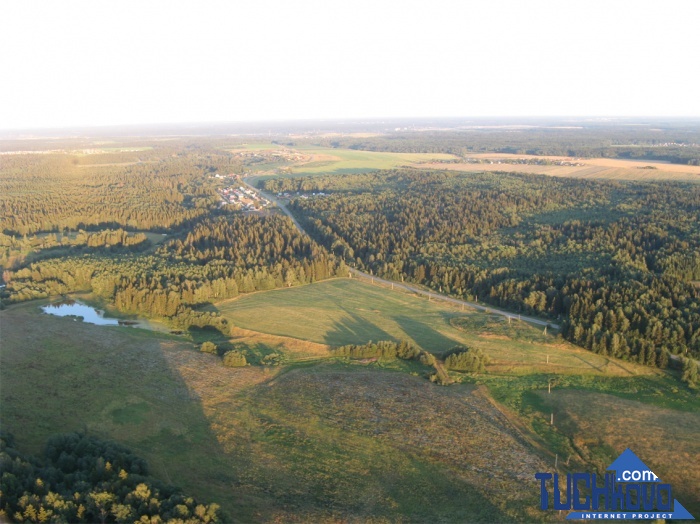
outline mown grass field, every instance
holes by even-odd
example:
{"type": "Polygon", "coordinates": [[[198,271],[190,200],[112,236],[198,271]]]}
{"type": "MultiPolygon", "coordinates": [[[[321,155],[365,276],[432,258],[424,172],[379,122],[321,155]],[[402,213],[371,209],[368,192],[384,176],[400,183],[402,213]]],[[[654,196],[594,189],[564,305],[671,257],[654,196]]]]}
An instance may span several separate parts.
{"type": "Polygon", "coordinates": [[[526,374],[538,372],[633,376],[652,373],[652,369],[606,358],[578,348],[523,322],[513,321],[510,325],[503,317],[465,310],[458,306],[388,289],[351,279],[337,279],[310,285],[247,295],[211,306],[236,325],[246,329],[334,346],[383,340],[409,340],[428,351],[439,354],[461,344],[483,349],[491,359],[488,372],[503,374],[526,374]]]}
{"type": "Polygon", "coordinates": [[[358,173],[384,169],[389,169],[436,160],[444,160],[457,158],[449,154],[405,153],[377,152],[357,150],[325,148],[299,148],[303,153],[317,156],[322,158],[317,161],[299,165],[292,167],[292,173],[296,176],[306,176],[318,174],[335,174],[358,173]]]}

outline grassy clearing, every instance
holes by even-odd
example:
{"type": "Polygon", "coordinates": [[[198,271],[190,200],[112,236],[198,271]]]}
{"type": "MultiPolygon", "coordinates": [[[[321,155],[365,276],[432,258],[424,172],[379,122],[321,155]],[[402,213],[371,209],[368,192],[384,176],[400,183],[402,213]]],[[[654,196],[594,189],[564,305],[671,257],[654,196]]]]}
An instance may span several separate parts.
{"type": "MultiPolygon", "coordinates": [[[[525,435],[530,435],[534,444],[553,462],[545,465],[546,470],[553,470],[554,453],[559,455],[561,469],[572,471],[586,471],[607,466],[627,447],[651,457],[655,448],[671,451],[657,454],[654,464],[666,464],[660,471],[669,472],[686,458],[697,454],[697,446],[690,437],[697,428],[700,399],[669,372],[601,356],[572,346],[532,326],[493,315],[463,311],[455,307],[351,280],[340,279],[302,287],[250,295],[218,306],[219,310],[234,322],[252,329],[338,345],[364,339],[378,340],[376,329],[395,340],[408,338],[424,348],[439,354],[456,342],[483,349],[491,360],[484,375],[472,376],[450,371],[451,378],[464,383],[485,385],[503,416],[525,435]],[[627,427],[618,431],[615,426],[617,404],[630,413],[619,420],[627,427]],[[651,430],[643,436],[647,417],[651,430]],[[557,421],[552,427],[549,423],[551,412],[557,421]],[[634,420],[634,406],[638,407],[639,417],[634,420]],[[546,392],[551,382],[552,394],[546,392]],[[578,427],[571,422],[576,416],[578,427]],[[590,412],[586,399],[591,399],[590,412]],[[568,400],[581,399],[576,404],[568,400]]],[[[675,485],[683,485],[684,502],[698,496],[691,487],[696,480],[693,473],[667,477],[675,485]]],[[[396,370],[422,375],[421,370],[401,369],[395,365],[396,370]]],[[[352,424],[361,427],[361,422],[349,416],[352,424]]],[[[365,389],[361,394],[372,399],[372,394],[365,389]]],[[[354,398],[354,406],[367,401],[354,398]]],[[[340,393],[333,392],[330,396],[337,399],[340,393]]],[[[392,437],[401,440],[398,432],[392,437]]]]}
{"type": "MultiPolygon", "coordinates": [[[[290,149],[303,155],[308,159],[301,162],[286,162],[278,161],[254,164],[250,166],[256,176],[251,177],[249,181],[256,183],[261,176],[294,177],[333,174],[347,174],[362,173],[385,169],[391,169],[404,166],[416,166],[427,162],[457,158],[449,154],[405,153],[377,152],[307,146],[290,149]],[[273,169],[275,173],[266,173],[273,169]]],[[[273,144],[251,144],[231,151],[233,152],[252,151],[272,151],[281,147],[273,144]]]]}
{"type": "Polygon", "coordinates": [[[515,321],[510,324],[503,317],[461,310],[459,306],[398,292],[349,279],[337,279],[310,285],[247,295],[211,306],[236,325],[249,330],[334,346],[383,340],[408,340],[428,351],[439,354],[459,344],[482,348],[492,360],[486,371],[491,373],[519,375],[533,373],[588,374],[632,376],[651,373],[649,368],[602,357],[559,340],[550,334],[545,336],[540,329],[515,321]]]}
{"type": "MultiPolygon", "coordinates": [[[[696,473],[673,473],[676,464],[697,455],[698,396],[661,371],[618,362],[566,345],[530,326],[396,292],[348,279],[338,279],[317,284],[248,295],[217,306],[239,326],[219,342],[242,346],[253,355],[283,354],[285,366],[230,369],[222,366],[218,357],[197,352],[191,342],[143,330],[89,325],[39,314],[39,301],[16,305],[0,313],[3,346],[0,355],[0,420],[30,452],[37,452],[51,433],[81,430],[126,444],[147,459],[155,475],[200,497],[221,503],[227,513],[243,521],[531,521],[547,519],[537,511],[535,472],[551,470],[549,453],[570,458],[570,467],[583,471],[612,460],[619,447],[630,446],[646,460],[668,481],[695,486],[696,473]],[[484,375],[451,374],[464,383],[442,388],[427,381],[420,363],[399,361],[345,361],[329,358],[329,345],[370,340],[407,338],[437,354],[458,343],[481,347],[493,359],[484,375]],[[266,334],[248,329],[243,320],[260,328],[280,332],[266,334]],[[555,383],[552,395],[545,394],[548,381],[555,383]],[[549,412],[554,412],[557,423],[549,427],[549,412]]],[[[194,341],[207,339],[211,333],[193,333],[194,341]]],[[[689,501],[693,488],[677,491],[689,501]]]]}

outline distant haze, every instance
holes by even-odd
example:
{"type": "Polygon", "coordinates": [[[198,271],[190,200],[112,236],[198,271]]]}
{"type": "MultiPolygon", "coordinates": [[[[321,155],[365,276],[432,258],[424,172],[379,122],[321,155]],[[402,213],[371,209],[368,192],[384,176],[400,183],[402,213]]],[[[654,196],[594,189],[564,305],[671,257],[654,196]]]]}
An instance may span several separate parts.
{"type": "Polygon", "coordinates": [[[359,118],[595,115],[700,117],[697,78],[697,22],[700,18],[700,2],[693,0],[654,2],[643,0],[516,0],[347,1],[323,0],[189,1],[107,2],[96,1],[0,2],[0,129],[186,122],[217,122],[341,118],[359,118]]]}

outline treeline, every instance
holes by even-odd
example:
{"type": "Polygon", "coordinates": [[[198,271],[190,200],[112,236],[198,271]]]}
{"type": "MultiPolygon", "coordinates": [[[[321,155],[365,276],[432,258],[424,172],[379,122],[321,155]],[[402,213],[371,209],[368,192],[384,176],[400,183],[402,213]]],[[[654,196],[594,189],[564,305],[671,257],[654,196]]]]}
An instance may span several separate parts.
{"type": "Polygon", "coordinates": [[[311,233],[334,253],[360,268],[388,279],[413,281],[456,296],[563,321],[563,335],[570,341],[594,351],[664,367],[670,354],[700,355],[700,292],[691,282],[698,279],[700,256],[700,187],[668,183],[642,184],[554,179],[532,175],[429,173],[404,170],[342,176],[267,182],[273,187],[331,192],[321,199],[294,199],[290,206],[311,233]]]}
{"type": "Polygon", "coordinates": [[[405,341],[397,343],[390,341],[381,341],[376,343],[369,342],[363,345],[347,345],[336,348],[332,351],[334,355],[355,358],[374,358],[393,359],[397,358],[405,360],[417,359],[422,353],[420,349],[405,341]]]}
{"type": "Polygon", "coordinates": [[[196,224],[183,238],[172,240],[158,250],[159,255],[172,260],[203,264],[216,259],[223,260],[240,267],[268,266],[284,262],[288,264],[294,260],[307,258],[312,259],[323,257],[323,252],[307,238],[299,235],[291,221],[276,215],[259,217],[250,215],[236,215],[203,220],[196,224]]]}
{"type": "Polygon", "coordinates": [[[139,251],[149,248],[151,243],[143,232],[130,233],[122,229],[105,229],[97,232],[88,232],[80,230],[75,234],[68,235],[59,233],[50,233],[32,237],[0,234],[0,269],[8,268],[15,269],[32,261],[76,254],[84,252],[83,248],[88,248],[87,251],[91,251],[97,248],[104,248],[114,252],[124,247],[131,251],[139,251]]]}
{"type": "Polygon", "coordinates": [[[371,341],[365,344],[355,345],[346,345],[333,349],[332,353],[336,356],[346,357],[360,359],[382,359],[389,360],[393,359],[412,360],[416,361],[425,366],[434,368],[427,376],[430,381],[439,385],[448,385],[453,383],[443,364],[431,353],[416,347],[408,341],[403,340],[399,342],[387,341],[380,341],[375,343],[371,341]]]}
{"type": "Polygon", "coordinates": [[[164,244],[152,255],[126,254],[111,256],[95,254],[77,257],[72,256],[45,260],[15,271],[4,271],[10,303],[81,291],[92,292],[115,305],[119,311],[153,317],[169,318],[182,327],[212,325],[223,329],[224,320],[214,314],[192,311],[193,307],[251,292],[308,283],[339,275],[347,276],[347,266],[299,234],[288,217],[274,216],[265,217],[236,215],[204,219],[189,232],[164,244]]]}
{"type": "Polygon", "coordinates": [[[12,436],[4,434],[0,437],[0,520],[21,523],[174,523],[183,524],[220,522],[224,520],[217,504],[204,505],[177,489],[149,476],[146,462],[121,445],[78,434],[58,435],[50,438],[40,459],[22,454],[17,450],[12,436]]]}

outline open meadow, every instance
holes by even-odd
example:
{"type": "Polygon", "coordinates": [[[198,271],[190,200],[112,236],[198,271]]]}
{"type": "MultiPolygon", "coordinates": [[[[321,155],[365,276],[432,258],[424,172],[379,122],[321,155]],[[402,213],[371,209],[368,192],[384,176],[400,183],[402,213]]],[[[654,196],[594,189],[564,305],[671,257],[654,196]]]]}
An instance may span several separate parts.
{"type": "Polygon", "coordinates": [[[350,279],[336,279],[311,285],[251,294],[215,304],[207,309],[218,311],[235,325],[250,330],[335,346],[383,340],[409,340],[425,350],[439,355],[458,345],[481,348],[491,359],[488,369],[492,373],[525,374],[538,372],[632,376],[652,373],[648,367],[625,363],[586,351],[558,339],[551,331],[546,336],[541,329],[515,320],[510,323],[503,317],[485,314],[440,301],[429,301],[424,297],[350,279]]]}
{"type": "Polygon", "coordinates": [[[352,174],[404,167],[418,167],[425,163],[439,161],[451,161],[457,159],[454,155],[437,153],[409,153],[379,152],[347,149],[306,146],[296,146],[292,148],[283,148],[276,144],[247,144],[242,147],[230,151],[235,154],[244,155],[257,154],[262,161],[248,164],[247,168],[252,172],[248,180],[253,186],[261,179],[272,175],[284,178],[293,177],[352,174]]]}

